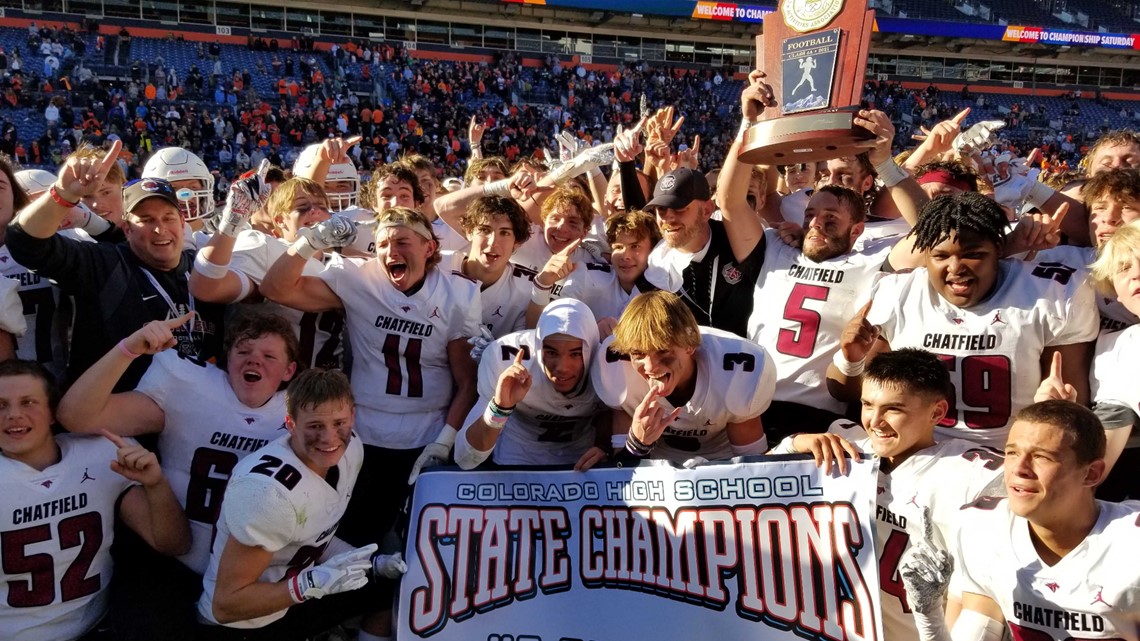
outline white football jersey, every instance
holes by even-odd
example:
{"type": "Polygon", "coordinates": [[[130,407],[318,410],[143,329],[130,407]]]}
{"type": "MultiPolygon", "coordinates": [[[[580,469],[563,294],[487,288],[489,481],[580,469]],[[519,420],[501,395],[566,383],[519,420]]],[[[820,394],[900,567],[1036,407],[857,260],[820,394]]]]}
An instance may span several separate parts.
{"type": "Polygon", "coordinates": [[[764,302],[754,306],[748,324],[748,337],[765,348],[775,363],[777,377],[774,400],[802,404],[840,414],[845,411],[845,404],[833,398],[827,391],[826,372],[839,345],[842,331],[857,310],[856,301],[866,300],[866,295],[897,239],[880,239],[867,242],[862,251],[852,252],[818,263],[806,257],[803,252],[782,242],[774,229],[765,232],[767,252],[756,285],[756,300],[764,302]]]}
{"type": "Polygon", "coordinates": [[[631,299],[640,293],[635,285],[629,293],[621,287],[616,274],[610,265],[593,263],[578,263],[570,274],[552,288],[552,298],[575,298],[585,303],[593,313],[596,319],[619,318],[631,299]]]}
{"type": "MultiPolygon", "coordinates": [[[[465,420],[465,428],[481,417],[489,401],[493,399],[499,377],[513,362],[520,348],[533,384],[524,399],[520,401],[503,428],[493,450],[493,460],[500,465],[548,465],[573,464],[595,443],[594,417],[605,408],[587,380],[582,391],[575,395],[566,395],[556,391],[539,362],[540,353],[535,329],[507,335],[491,343],[483,352],[480,363],[478,382],[480,398],[465,420]]],[[[583,354],[587,369],[585,375],[589,374],[590,351],[586,349],[583,354]]],[[[464,433],[456,438],[466,438],[464,433]]]]}
{"type": "MultiPolygon", "coordinates": [[[[732,458],[733,454],[725,426],[760,416],[768,407],[773,397],[776,374],[771,358],[762,347],[728,332],[701,326],[701,344],[694,354],[696,361],[696,377],[694,393],[676,420],[667,428],[652,452],[652,457],[681,463],[697,455],[712,460],[732,458]]],[[[631,416],[649,391],[649,384],[636,370],[628,357],[608,349],[614,340],[612,336],[603,341],[600,352],[594,360],[591,377],[595,390],[602,402],[631,416]]],[[[668,413],[674,409],[666,398],[660,402],[668,413]]]]}
{"type": "Polygon", "coordinates": [[[193,538],[191,550],[178,558],[196,573],[203,574],[208,564],[211,546],[225,488],[231,473],[240,460],[280,436],[284,431],[285,392],[278,392],[263,406],[256,408],[247,407],[235,395],[224,371],[214,366],[182,357],[174,350],[166,350],[156,355],[135,390],[151,398],[165,413],[165,425],[158,439],[158,450],[166,475],[175,495],[184,508],[190,522],[193,538]]]}
{"type": "Polygon", "coordinates": [[[999,500],[963,510],[956,555],[956,574],[965,592],[980,594],[993,599],[1000,607],[1014,641],[1058,641],[1102,639],[1133,641],[1140,639],[1140,502],[1113,503],[1098,501],[1099,514],[1093,529],[1079,545],[1051,567],[1041,560],[1031,539],[1028,521],[1011,513],[1007,500],[999,500]]]}
{"type": "MultiPolygon", "coordinates": [[[[542,225],[531,225],[531,237],[517,249],[510,259],[512,263],[530,270],[536,273],[540,272],[547,262],[554,255],[545,241],[542,225]]],[[[571,256],[574,263],[589,263],[606,264],[607,262],[598,252],[596,246],[582,242],[575,250],[571,256]]],[[[566,280],[564,279],[556,284],[561,284],[566,280]]]]}
{"type": "MultiPolygon", "coordinates": [[[[264,311],[277,314],[290,321],[299,340],[301,351],[298,358],[300,363],[307,367],[333,368],[342,365],[344,346],[343,342],[344,318],[340,311],[334,310],[318,313],[304,312],[270,301],[261,302],[264,311]]],[[[268,269],[288,250],[289,243],[256,230],[247,230],[240,233],[235,243],[230,264],[230,270],[243,275],[259,287],[268,269]]],[[[307,260],[302,273],[306,276],[316,276],[328,266],[338,266],[344,259],[334,252],[325,252],[324,262],[315,258],[307,260]]]]}
{"type": "Polygon", "coordinates": [[[99,622],[107,611],[112,568],[110,549],[113,538],[116,506],[120,495],[134,483],[108,469],[110,461],[117,459],[117,448],[105,438],[67,434],[56,436],[61,461],[41,471],[0,455],[0,549],[3,559],[0,584],[0,638],[24,641],[54,641],[79,638],[99,622]]]}
{"type": "Polygon", "coordinates": [[[465,254],[470,248],[470,242],[459,232],[449,226],[442,218],[437,216],[432,222],[432,230],[439,240],[441,251],[447,251],[460,252],[465,254]]]}
{"type": "MultiPolygon", "coordinates": [[[[61,381],[66,365],[66,347],[63,338],[67,336],[66,321],[58,311],[60,303],[60,291],[50,280],[31,271],[16,262],[11,256],[7,246],[3,244],[0,248],[0,274],[18,285],[17,292],[22,305],[25,332],[16,339],[16,356],[21,359],[35,361],[46,367],[61,381]]],[[[4,324],[14,324],[16,320],[6,320],[4,324]]]]}
{"type": "MultiPolygon", "coordinates": [[[[1140,413],[1140,388],[1132,377],[1136,371],[1136,365],[1140,360],[1140,325],[1134,325],[1122,330],[1114,331],[1102,331],[1097,341],[1094,357],[1090,371],[1090,394],[1094,404],[1106,403],[1126,406],[1134,412],[1140,413]]],[[[1140,434],[1134,429],[1127,443],[1128,448],[1140,448],[1140,434]]]]}
{"type": "Polygon", "coordinates": [[[19,281],[3,278],[0,282],[0,330],[10,333],[17,337],[23,336],[27,330],[27,322],[23,313],[23,304],[19,295],[19,281]]]}
{"type": "MultiPolygon", "coordinates": [[[[359,438],[351,438],[345,453],[335,468],[331,468],[327,477],[322,477],[305,465],[292,450],[287,433],[238,463],[228,486],[207,571],[203,578],[203,593],[198,602],[198,615],[207,621],[215,623],[212,606],[220,560],[229,536],[246,546],[258,547],[272,553],[269,565],[257,580],[272,583],[289,578],[318,563],[333,537],[350,499],[363,462],[363,447],[359,438]]],[[[247,629],[263,627],[285,616],[287,609],[266,616],[224,624],[228,627],[247,629]]]]}
{"type": "Polygon", "coordinates": [[[406,295],[391,284],[376,258],[367,260],[346,259],[341,266],[324,270],[319,276],[342,300],[354,356],[352,384],[356,399],[356,428],[365,444],[395,449],[414,449],[434,441],[444,424],[451,401],[454,382],[449,365],[447,346],[450,341],[478,336],[482,313],[478,284],[471,279],[435,268],[428,270],[424,283],[414,294],[406,295]]]}
{"type": "MultiPolygon", "coordinates": [[[[1089,267],[1097,258],[1096,248],[1062,245],[1051,249],[1039,252],[1032,262],[1043,269],[1051,269],[1062,275],[1069,268],[1077,270],[1074,277],[1088,278],[1090,273],[1089,267]]],[[[1139,323],[1140,319],[1121,304],[1115,296],[1106,296],[1099,292],[1095,292],[1098,309],[1100,313],[1100,323],[1102,331],[1118,330],[1139,323]]]]}
{"type": "MultiPolygon", "coordinates": [[[[933,446],[915,453],[887,473],[879,472],[876,502],[876,556],[879,560],[881,595],[885,638],[894,640],[919,639],[919,634],[906,599],[906,593],[899,571],[900,560],[912,540],[922,540],[925,535],[923,519],[924,509],[928,508],[933,521],[934,541],[938,548],[953,553],[961,508],[976,499],[997,492],[1002,493],[1003,455],[1000,451],[961,439],[952,438],[939,441],[933,446]]],[[[830,426],[829,433],[837,434],[852,442],[859,451],[867,455],[874,454],[869,438],[860,424],[839,419],[830,426]]]]}
{"type": "Polygon", "coordinates": [[[1073,274],[1014,260],[1002,260],[995,290],[989,297],[969,308],[959,308],[947,302],[934,290],[925,267],[906,274],[890,274],[880,279],[869,294],[874,304],[866,320],[881,327],[883,337],[893,349],[908,347],[922,348],[938,354],[948,368],[956,391],[945,420],[936,428],[940,437],[957,437],[996,447],[1003,447],[1013,415],[1033,402],[1034,394],[1042,379],[1039,361],[1044,348],[1086,342],[1097,338],[1098,316],[1091,288],[1084,279],[1068,278],[1073,274]]]}
{"type": "MultiPolygon", "coordinates": [[[[534,274],[515,265],[509,265],[497,281],[488,287],[483,287],[480,282],[480,296],[482,308],[482,323],[493,336],[497,338],[513,332],[525,329],[525,314],[530,302],[530,292],[534,274]]],[[[453,252],[443,252],[443,259],[440,264],[440,270],[462,273],[462,265],[467,253],[453,252]]]]}

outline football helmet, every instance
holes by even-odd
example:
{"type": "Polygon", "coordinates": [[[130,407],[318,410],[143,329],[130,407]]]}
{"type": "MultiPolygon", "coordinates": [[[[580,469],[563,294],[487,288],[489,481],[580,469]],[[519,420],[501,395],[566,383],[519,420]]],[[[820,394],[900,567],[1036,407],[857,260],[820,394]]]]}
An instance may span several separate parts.
{"type": "MultiPolygon", "coordinates": [[[[329,199],[333,211],[341,211],[357,207],[359,203],[360,182],[359,173],[353,163],[350,161],[331,165],[326,176],[323,186],[329,199]]],[[[296,159],[293,168],[293,175],[298,176],[299,172],[311,166],[315,161],[320,149],[320,143],[307,146],[296,159]]]]}
{"type": "Polygon", "coordinates": [[[215,179],[204,163],[196,154],[179,147],[165,147],[154,153],[145,165],[142,174],[142,178],[160,178],[174,184],[181,208],[187,221],[197,220],[211,216],[215,209],[214,191],[215,179]],[[187,180],[199,180],[202,188],[180,187],[176,183],[187,180]]]}
{"type": "Polygon", "coordinates": [[[30,198],[34,198],[43,193],[49,190],[56,180],[56,176],[47,171],[39,169],[26,169],[15,173],[16,180],[19,185],[30,198]]]}

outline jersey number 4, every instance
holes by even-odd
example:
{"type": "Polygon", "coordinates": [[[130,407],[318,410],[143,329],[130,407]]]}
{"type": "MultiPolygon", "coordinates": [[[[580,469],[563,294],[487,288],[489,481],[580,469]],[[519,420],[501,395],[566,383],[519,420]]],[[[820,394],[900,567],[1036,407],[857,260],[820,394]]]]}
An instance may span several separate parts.
{"type": "Polygon", "coordinates": [[[403,337],[397,334],[388,334],[383,343],[382,350],[388,374],[385,390],[387,394],[398,396],[402,394],[403,388],[403,365],[407,368],[407,398],[423,398],[423,379],[420,361],[422,345],[422,339],[416,338],[408,338],[401,357],[400,348],[403,337]]]}
{"type": "Polygon", "coordinates": [[[1004,427],[1008,423],[1012,408],[1012,390],[1010,362],[1008,356],[991,354],[961,357],[938,355],[952,375],[952,379],[957,379],[958,395],[962,403],[976,409],[957,409],[957,398],[951,397],[946,417],[939,424],[944,427],[953,427],[961,423],[971,429],[988,429],[1004,427]]]}
{"type": "Polygon", "coordinates": [[[814,352],[822,317],[819,312],[803,307],[807,300],[827,301],[831,289],[823,286],[798,283],[793,288],[784,309],[784,320],[800,323],[799,330],[784,328],[779,330],[776,346],[778,353],[801,358],[810,358],[814,352]]]}
{"type": "MultiPolygon", "coordinates": [[[[32,527],[0,533],[3,573],[8,576],[26,574],[30,577],[26,580],[9,580],[7,604],[11,607],[37,607],[49,605],[56,600],[55,558],[49,553],[26,554],[26,547],[52,540],[51,526],[47,523],[32,527]]],[[[59,581],[59,594],[63,603],[95,594],[101,587],[101,575],[87,576],[90,567],[103,541],[102,517],[95,511],[64,518],[56,527],[60,551],[81,547],[78,553],[59,581]]]]}

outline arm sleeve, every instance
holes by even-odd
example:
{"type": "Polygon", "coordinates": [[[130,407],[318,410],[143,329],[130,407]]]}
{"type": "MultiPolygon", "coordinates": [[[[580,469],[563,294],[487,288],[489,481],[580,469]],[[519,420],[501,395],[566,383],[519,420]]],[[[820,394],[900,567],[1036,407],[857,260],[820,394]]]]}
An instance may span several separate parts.
{"type": "Polygon", "coordinates": [[[1055,346],[1081,343],[1096,340],[1099,330],[1099,311],[1096,304],[1096,295],[1087,279],[1082,278],[1074,291],[1066,287],[1066,295],[1059,299],[1060,315],[1048,314],[1046,346],[1055,346]]]}
{"type": "Polygon", "coordinates": [[[17,282],[9,279],[0,277],[0,314],[0,329],[8,332],[16,336],[22,336],[26,333],[27,327],[26,319],[23,313],[23,305],[19,295],[17,282]]]}
{"type": "Polygon", "coordinates": [[[627,211],[638,210],[643,209],[647,201],[645,195],[642,191],[636,166],[633,161],[619,163],[620,181],[623,202],[627,211]]]}
{"type": "Polygon", "coordinates": [[[96,273],[104,271],[98,268],[101,263],[97,260],[96,256],[108,250],[110,246],[104,243],[88,243],[66,238],[59,234],[53,234],[50,238],[40,239],[27,234],[18,223],[9,224],[6,244],[15,261],[42,276],[52,279],[62,286],[76,290],[87,288],[95,289],[96,273]]]}
{"type": "Polygon", "coordinates": [[[298,519],[292,504],[280,486],[267,477],[266,482],[253,476],[243,476],[231,480],[226,489],[222,509],[222,516],[231,535],[243,545],[259,547],[272,552],[282,549],[293,541],[298,519]]]}

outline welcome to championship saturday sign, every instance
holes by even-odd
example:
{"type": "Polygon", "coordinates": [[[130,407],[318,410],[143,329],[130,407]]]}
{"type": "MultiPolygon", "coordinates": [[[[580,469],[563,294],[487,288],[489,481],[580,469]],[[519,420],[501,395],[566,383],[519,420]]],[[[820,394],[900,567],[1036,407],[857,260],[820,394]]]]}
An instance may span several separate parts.
{"type": "Polygon", "coordinates": [[[825,476],[811,460],[773,460],[705,465],[691,470],[660,464],[586,471],[426,472],[417,483],[405,556],[410,568],[401,583],[397,612],[397,639],[549,641],[640,639],[675,641],[698,639],[832,639],[836,641],[881,641],[882,634],[873,528],[877,462],[852,463],[847,476],[825,476]]]}

